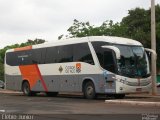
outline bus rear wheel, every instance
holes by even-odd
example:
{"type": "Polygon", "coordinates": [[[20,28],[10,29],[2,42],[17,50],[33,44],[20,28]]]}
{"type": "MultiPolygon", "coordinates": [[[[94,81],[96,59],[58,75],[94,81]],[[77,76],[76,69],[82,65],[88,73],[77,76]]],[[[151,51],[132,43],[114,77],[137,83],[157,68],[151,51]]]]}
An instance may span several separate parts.
{"type": "Polygon", "coordinates": [[[84,87],[84,92],[83,90],[84,94],[84,97],[87,99],[95,99],[96,98],[96,94],[95,89],[93,82],[90,81],[86,83],[84,87]]]}
{"type": "Polygon", "coordinates": [[[24,95],[29,96],[31,96],[35,95],[35,92],[31,91],[29,83],[26,81],[25,81],[22,86],[22,90],[24,95]]]}

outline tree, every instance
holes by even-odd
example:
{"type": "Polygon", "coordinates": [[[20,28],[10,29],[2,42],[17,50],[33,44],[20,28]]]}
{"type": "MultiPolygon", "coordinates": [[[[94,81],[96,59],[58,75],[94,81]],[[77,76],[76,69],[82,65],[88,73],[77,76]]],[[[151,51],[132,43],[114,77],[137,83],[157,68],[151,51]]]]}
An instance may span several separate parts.
{"type": "Polygon", "coordinates": [[[139,8],[137,8],[133,10],[129,10],[129,15],[123,18],[121,24],[121,25],[125,27],[126,30],[124,34],[128,37],[139,41],[144,45],[149,47],[150,45],[150,37],[151,39],[150,30],[150,16],[148,10],[146,10],[139,8]]]}
{"type": "Polygon", "coordinates": [[[4,80],[4,71],[3,73],[4,69],[4,66],[1,62],[0,64],[0,80],[4,80]]]}
{"type": "Polygon", "coordinates": [[[123,31],[125,30],[123,26],[120,25],[120,23],[116,23],[114,24],[112,20],[103,22],[102,25],[101,25],[97,27],[96,28],[93,24],[92,26],[89,22],[79,22],[79,21],[75,19],[73,22],[73,24],[67,31],[70,33],[67,35],[61,35],[57,38],[60,39],[62,39],[64,37],[69,38],[78,37],[93,36],[100,36],[104,35],[109,36],[126,36],[122,33],[124,33],[123,31]]]}

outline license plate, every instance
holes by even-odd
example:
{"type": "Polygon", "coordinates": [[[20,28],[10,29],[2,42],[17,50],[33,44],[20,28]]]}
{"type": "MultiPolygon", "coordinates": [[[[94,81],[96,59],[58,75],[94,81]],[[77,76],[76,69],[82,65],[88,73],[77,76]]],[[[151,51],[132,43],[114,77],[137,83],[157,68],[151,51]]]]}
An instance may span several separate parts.
{"type": "Polygon", "coordinates": [[[142,90],[142,88],[136,88],[137,93],[138,92],[141,92],[142,90]]]}

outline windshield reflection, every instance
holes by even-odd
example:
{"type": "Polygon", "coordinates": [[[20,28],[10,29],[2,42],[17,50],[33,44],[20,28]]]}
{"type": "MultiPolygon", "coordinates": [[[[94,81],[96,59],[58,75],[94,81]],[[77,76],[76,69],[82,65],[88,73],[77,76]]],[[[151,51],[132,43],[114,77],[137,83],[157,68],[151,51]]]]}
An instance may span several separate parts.
{"type": "Polygon", "coordinates": [[[121,52],[121,57],[119,61],[118,59],[118,72],[119,74],[124,76],[133,78],[146,77],[150,76],[150,74],[148,58],[145,52],[143,47],[131,46],[120,45],[116,45],[114,46],[118,47],[121,52]]]}
{"type": "Polygon", "coordinates": [[[143,78],[148,77],[150,76],[150,72],[148,58],[144,49],[142,46],[134,46],[117,44],[113,44],[105,42],[92,42],[92,44],[94,48],[100,64],[102,68],[111,72],[117,74],[128,77],[133,78],[143,78]],[[113,46],[117,47],[120,51],[121,56],[118,62],[115,56],[113,51],[106,48],[102,48],[102,46],[113,46]]]}

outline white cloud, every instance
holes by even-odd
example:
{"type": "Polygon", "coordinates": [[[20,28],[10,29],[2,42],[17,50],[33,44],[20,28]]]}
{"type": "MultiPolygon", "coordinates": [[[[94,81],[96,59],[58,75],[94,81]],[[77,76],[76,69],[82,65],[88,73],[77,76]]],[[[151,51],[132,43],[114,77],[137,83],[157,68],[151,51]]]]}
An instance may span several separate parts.
{"type": "MultiPolygon", "coordinates": [[[[150,6],[150,0],[0,0],[0,48],[11,44],[24,42],[28,39],[32,39],[39,38],[45,39],[47,41],[51,41],[57,39],[58,35],[66,33],[67,29],[72,25],[73,19],[77,19],[81,21],[89,21],[93,24],[100,24],[106,20],[113,20],[114,22],[121,21],[122,18],[127,15],[129,9],[133,9],[136,7],[140,7],[148,9],[150,6]]],[[[160,3],[158,0],[156,2],[160,3]]]]}

